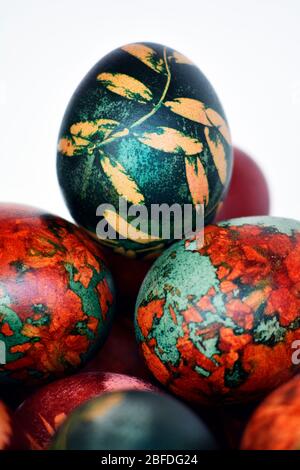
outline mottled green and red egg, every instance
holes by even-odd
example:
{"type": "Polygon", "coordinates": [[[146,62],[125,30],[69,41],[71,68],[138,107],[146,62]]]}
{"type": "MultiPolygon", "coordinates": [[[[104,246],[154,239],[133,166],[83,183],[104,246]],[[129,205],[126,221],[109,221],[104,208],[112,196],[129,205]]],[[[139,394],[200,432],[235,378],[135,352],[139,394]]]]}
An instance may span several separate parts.
{"type": "Polygon", "coordinates": [[[110,328],[114,307],[114,290],[111,276],[105,265],[101,248],[83,232],[72,224],[60,218],[29,207],[5,204],[0,204],[0,246],[1,250],[0,267],[0,341],[2,354],[0,368],[0,383],[20,383],[33,384],[62,375],[83,365],[101,345],[106,337],[110,328]]]}
{"type": "Polygon", "coordinates": [[[123,215],[118,210],[120,197],[130,205],[143,205],[150,211],[152,204],[191,204],[193,208],[191,219],[195,220],[196,206],[203,203],[206,222],[212,219],[219,203],[226,191],[231,176],[232,154],[230,135],[224,112],[215,91],[200,70],[187,58],[173,49],[158,44],[138,43],[124,46],[111,52],[96,64],[81,82],[68,105],[59,134],[57,162],[58,179],[71,214],[79,224],[94,234],[101,215],[104,228],[107,222],[114,231],[126,238],[104,241],[119,252],[131,256],[146,256],[163,248],[168,239],[160,239],[164,235],[150,233],[150,227],[132,225],[137,214],[123,215]],[[101,203],[110,204],[117,210],[117,214],[108,206],[102,214],[95,213],[101,203]]]}
{"type": "Polygon", "coordinates": [[[187,399],[206,403],[245,402],[260,397],[292,376],[300,367],[292,361],[294,342],[300,335],[300,223],[292,220],[269,217],[251,217],[242,219],[233,219],[218,225],[211,225],[191,238],[179,242],[171,247],[156,261],[146,277],[140,291],[136,306],[136,334],[148,367],[158,380],[175,393],[187,399]]]}

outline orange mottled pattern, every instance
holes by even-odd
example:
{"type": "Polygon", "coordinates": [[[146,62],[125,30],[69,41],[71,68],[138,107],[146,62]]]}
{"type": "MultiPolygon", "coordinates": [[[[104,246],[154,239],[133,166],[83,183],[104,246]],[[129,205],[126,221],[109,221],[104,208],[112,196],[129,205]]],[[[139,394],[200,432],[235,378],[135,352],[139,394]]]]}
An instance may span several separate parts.
{"type": "MultiPolygon", "coordinates": [[[[293,342],[300,338],[300,235],[296,230],[289,235],[269,227],[248,224],[239,226],[229,225],[223,227],[214,225],[204,228],[204,246],[200,245],[201,236],[197,235],[185,242],[185,247],[192,250],[198,258],[200,254],[208,259],[215,271],[217,287],[213,286],[199,298],[192,297],[189,291],[181,291],[181,285],[176,283],[176,276],[166,284],[163,297],[161,288],[157,297],[152,293],[144,299],[137,310],[137,321],[143,354],[149,368],[157,378],[175,393],[187,399],[200,402],[216,401],[241,402],[258,398],[288,379],[296,372],[298,366],[292,363],[293,342]],[[180,289],[180,303],[185,297],[187,309],[180,309],[170,293],[180,289]],[[162,327],[162,322],[169,326],[162,327]]],[[[192,278],[191,283],[198,282],[192,278]]]]}
{"type": "Polygon", "coordinates": [[[12,424],[11,417],[6,407],[3,402],[0,401],[0,450],[3,450],[8,448],[11,441],[12,435],[12,424]]]}
{"type": "Polygon", "coordinates": [[[242,449],[247,450],[300,450],[300,376],[296,376],[287,383],[278,388],[261,403],[252,416],[246,428],[241,445],[242,449]]]}
{"type": "Polygon", "coordinates": [[[6,345],[7,360],[5,365],[0,365],[0,382],[19,381],[34,382],[60,375],[83,364],[95,348],[104,338],[108,326],[107,317],[113,307],[113,296],[110,275],[104,264],[101,249],[86,235],[72,224],[55,216],[44,214],[35,209],[11,205],[0,205],[0,295],[1,299],[0,320],[0,338],[6,345]]]}

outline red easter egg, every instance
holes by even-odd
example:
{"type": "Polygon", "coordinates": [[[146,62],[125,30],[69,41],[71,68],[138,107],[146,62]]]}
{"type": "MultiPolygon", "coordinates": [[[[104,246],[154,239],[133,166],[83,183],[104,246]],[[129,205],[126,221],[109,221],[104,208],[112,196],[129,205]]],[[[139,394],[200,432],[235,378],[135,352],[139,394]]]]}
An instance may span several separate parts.
{"type": "Polygon", "coordinates": [[[260,215],[265,215],[269,214],[270,206],[270,200],[267,182],[262,171],[254,160],[244,152],[237,148],[234,148],[234,160],[233,171],[231,181],[227,195],[218,210],[216,217],[216,222],[233,218],[260,215]]]}
{"type": "Polygon", "coordinates": [[[24,448],[24,443],[22,439],[22,434],[16,425],[15,421],[9,410],[5,404],[0,400],[0,450],[7,450],[20,449],[24,448]]]}
{"type": "Polygon", "coordinates": [[[143,281],[147,273],[155,259],[141,259],[124,257],[121,254],[115,253],[111,250],[105,249],[106,263],[112,273],[116,287],[117,302],[119,306],[133,312],[138,292],[143,281]]]}
{"type": "Polygon", "coordinates": [[[274,391],[265,399],[255,411],[246,428],[242,441],[241,447],[245,450],[300,450],[300,376],[298,375],[291,380],[274,391]]]}
{"type": "Polygon", "coordinates": [[[156,390],[152,385],[134,377],[126,376],[121,374],[94,372],[82,373],[56,381],[41,388],[22,403],[15,413],[15,418],[18,426],[20,426],[25,436],[29,448],[33,450],[42,450],[47,448],[52,437],[55,432],[72,410],[87,401],[108,391],[131,390],[156,390]]]}
{"type": "Polygon", "coordinates": [[[128,316],[124,316],[122,311],[113,324],[111,332],[106,342],[103,347],[90,362],[86,365],[84,370],[91,370],[105,372],[107,371],[122,374],[133,375],[141,379],[149,380],[150,376],[149,372],[141,356],[135,336],[133,322],[128,316]]]}

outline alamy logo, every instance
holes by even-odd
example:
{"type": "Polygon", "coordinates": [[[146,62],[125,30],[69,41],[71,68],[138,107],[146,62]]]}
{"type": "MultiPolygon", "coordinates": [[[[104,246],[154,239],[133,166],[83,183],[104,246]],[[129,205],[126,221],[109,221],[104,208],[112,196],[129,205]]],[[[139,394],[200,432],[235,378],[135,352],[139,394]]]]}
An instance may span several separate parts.
{"type": "Polygon", "coordinates": [[[296,349],[295,350],[292,355],[292,361],[293,365],[299,365],[300,363],[300,340],[294,340],[292,344],[292,349],[296,349]]]}
{"type": "Polygon", "coordinates": [[[0,341],[0,364],[6,364],[6,345],[4,341],[0,341]]]}
{"type": "Polygon", "coordinates": [[[182,205],[175,203],[171,205],[165,204],[151,204],[149,209],[146,205],[128,205],[127,201],[123,198],[119,198],[119,207],[117,208],[110,204],[102,204],[97,207],[96,215],[103,218],[98,223],[96,229],[96,234],[99,239],[129,239],[138,242],[153,242],[161,240],[166,240],[187,238],[200,231],[204,226],[204,208],[203,204],[191,205],[193,204],[186,204],[182,205]]]}

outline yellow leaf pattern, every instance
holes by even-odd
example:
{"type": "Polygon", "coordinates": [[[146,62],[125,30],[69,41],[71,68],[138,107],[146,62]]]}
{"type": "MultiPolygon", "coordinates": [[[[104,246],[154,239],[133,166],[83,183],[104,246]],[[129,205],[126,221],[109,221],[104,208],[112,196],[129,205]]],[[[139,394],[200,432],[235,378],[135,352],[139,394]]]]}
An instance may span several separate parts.
{"type": "Polygon", "coordinates": [[[70,128],[70,133],[75,136],[88,137],[93,135],[99,132],[101,132],[103,138],[106,138],[113,130],[119,123],[117,121],[110,119],[99,119],[94,121],[86,121],[80,122],[73,124],[70,128]]]}
{"type": "Polygon", "coordinates": [[[64,155],[69,156],[69,157],[74,155],[76,149],[76,145],[72,142],[72,139],[68,138],[61,138],[58,143],[58,151],[64,155]]]}
{"type": "Polygon", "coordinates": [[[134,181],[130,176],[126,174],[126,171],[123,167],[119,162],[112,162],[105,154],[101,158],[101,165],[104,172],[111,182],[117,192],[119,196],[136,205],[144,203],[144,198],[139,189],[137,185],[134,181]]]}
{"type": "Polygon", "coordinates": [[[98,75],[97,78],[104,86],[112,92],[131,100],[134,100],[143,103],[151,101],[152,97],[152,93],[150,89],[146,87],[143,83],[132,77],[125,74],[119,73],[109,73],[105,72],[98,75]]]}
{"type": "Polygon", "coordinates": [[[199,157],[191,159],[187,157],[185,159],[186,175],[192,199],[194,205],[201,204],[208,205],[209,199],[209,185],[205,170],[199,157]]]}
{"type": "Polygon", "coordinates": [[[120,235],[133,241],[141,244],[145,244],[161,240],[159,237],[152,237],[146,233],[136,228],[129,223],[117,213],[108,209],[107,208],[103,215],[108,224],[113,228],[115,232],[120,234],[120,235]]]}
{"type": "Polygon", "coordinates": [[[130,44],[122,47],[121,49],[127,52],[141,61],[146,65],[155,71],[159,73],[164,72],[165,70],[164,62],[162,58],[160,58],[156,51],[149,47],[143,44],[130,44]]]}
{"type": "Polygon", "coordinates": [[[210,108],[207,108],[206,111],[207,116],[212,125],[218,128],[219,131],[223,136],[228,143],[229,144],[231,144],[231,138],[229,129],[224,119],[214,110],[210,108]]]}
{"type": "Polygon", "coordinates": [[[196,139],[186,135],[179,131],[175,129],[166,127],[158,127],[152,132],[145,132],[140,135],[136,135],[137,139],[144,144],[153,148],[169,153],[192,155],[198,154],[202,151],[203,147],[202,143],[196,139]]]}
{"type": "Polygon", "coordinates": [[[204,125],[210,126],[211,124],[207,117],[206,112],[205,105],[200,101],[194,99],[188,98],[176,98],[172,101],[167,101],[163,104],[170,109],[175,113],[189,119],[204,125]]]}
{"type": "Polygon", "coordinates": [[[74,145],[75,143],[75,148],[82,147],[89,145],[90,141],[89,140],[78,136],[74,136],[73,139],[74,145]]]}
{"type": "Polygon", "coordinates": [[[221,181],[223,185],[225,184],[227,175],[227,164],[225,150],[221,140],[218,134],[215,139],[216,141],[212,140],[210,136],[210,129],[207,127],[205,127],[204,131],[207,142],[215,164],[221,181]]]}
{"type": "Polygon", "coordinates": [[[229,129],[224,119],[216,111],[211,108],[206,108],[204,103],[195,99],[187,98],[181,97],[183,98],[176,98],[172,101],[168,101],[163,104],[173,112],[186,118],[204,125],[207,126],[212,127],[212,126],[216,127],[223,136],[228,143],[231,144],[231,140],[230,133],[229,129]]]}
{"type": "Polygon", "coordinates": [[[45,429],[50,436],[54,435],[55,431],[55,430],[51,424],[49,422],[42,414],[38,413],[38,415],[45,429]]]}
{"type": "Polygon", "coordinates": [[[90,402],[88,406],[85,410],[83,416],[84,421],[95,420],[101,418],[110,413],[112,408],[119,405],[122,401],[123,397],[122,393],[118,392],[110,395],[106,394],[105,398],[101,401],[90,402]]]}
{"type": "Polygon", "coordinates": [[[182,54],[176,51],[173,51],[171,58],[173,58],[174,59],[176,63],[181,64],[194,65],[194,63],[188,58],[182,54]]]}
{"type": "Polygon", "coordinates": [[[75,123],[70,127],[70,131],[71,137],[65,137],[60,139],[58,143],[58,149],[62,154],[70,157],[76,154],[80,154],[84,148],[91,144],[89,138],[96,134],[98,135],[98,141],[101,141],[107,137],[119,123],[117,121],[110,119],[100,119],[95,121],[86,121],[75,123]]]}

